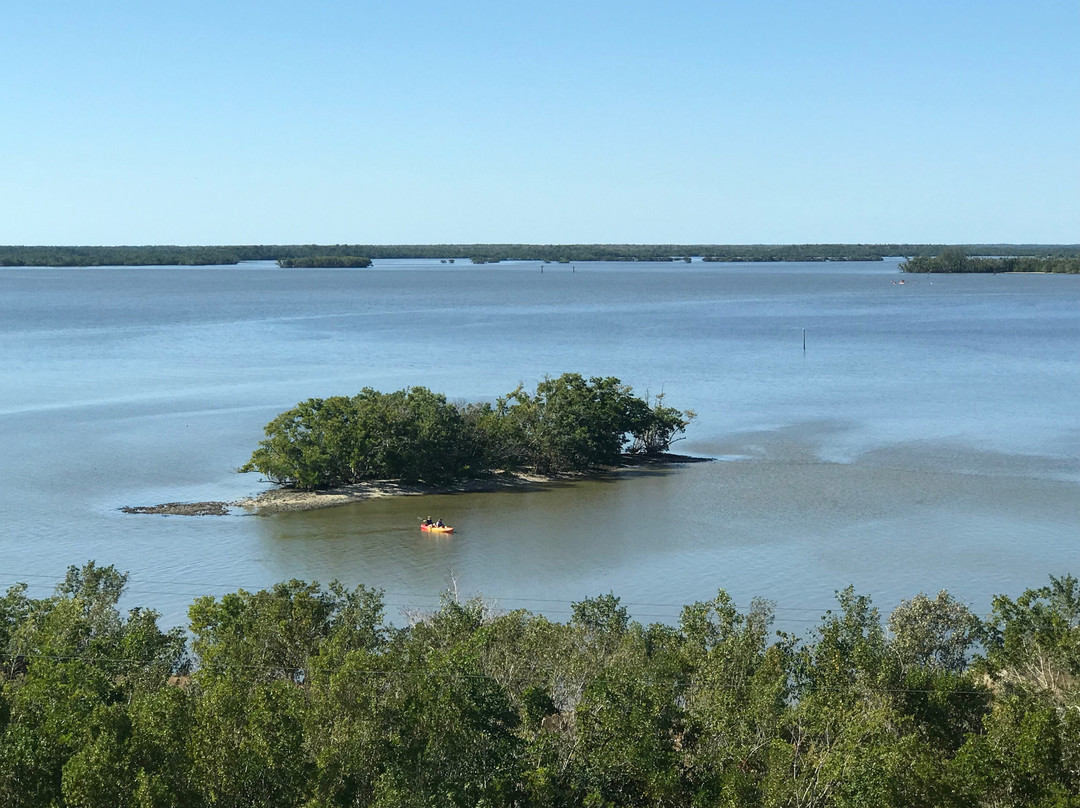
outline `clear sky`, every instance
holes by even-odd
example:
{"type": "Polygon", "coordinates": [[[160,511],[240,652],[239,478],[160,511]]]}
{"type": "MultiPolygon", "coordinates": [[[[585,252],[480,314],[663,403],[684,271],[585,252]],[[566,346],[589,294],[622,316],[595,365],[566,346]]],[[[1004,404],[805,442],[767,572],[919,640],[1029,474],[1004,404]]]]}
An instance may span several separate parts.
{"type": "Polygon", "coordinates": [[[134,0],[6,0],[0,26],[0,244],[471,243],[803,243],[807,242],[1078,243],[1080,236],[1080,1],[904,0],[590,2],[277,0],[134,0]]]}

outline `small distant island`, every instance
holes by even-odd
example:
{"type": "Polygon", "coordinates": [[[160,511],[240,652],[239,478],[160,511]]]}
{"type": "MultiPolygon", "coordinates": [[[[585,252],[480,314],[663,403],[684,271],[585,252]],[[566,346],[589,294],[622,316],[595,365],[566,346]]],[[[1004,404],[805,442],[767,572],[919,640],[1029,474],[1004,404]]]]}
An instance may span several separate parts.
{"type": "Polygon", "coordinates": [[[557,378],[546,378],[530,393],[521,385],[492,403],[456,404],[422,386],[385,393],[366,387],[356,395],[309,399],[275,417],[264,429],[265,437],[239,472],[258,472],[280,487],[240,502],[178,502],[121,508],[125,513],[172,515],[227,515],[231,506],[262,513],[321,508],[385,496],[466,491],[486,491],[546,484],[590,474],[617,472],[637,467],[702,461],[698,458],[670,454],[668,450],[683,434],[696,413],[667,406],[663,395],[640,397],[615,377],[586,377],[566,372],[557,378]]]}
{"type": "Polygon", "coordinates": [[[899,268],[904,272],[913,273],[1052,273],[1080,274],[1080,256],[1063,254],[1053,255],[1021,256],[1001,255],[990,257],[981,256],[969,257],[961,247],[950,247],[933,256],[915,256],[902,263],[899,268]]]}
{"type": "Polygon", "coordinates": [[[310,257],[278,258],[278,266],[282,268],[366,268],[371,266],[372,262],[370,258],[355,256],[314,256],[310,257]]]}

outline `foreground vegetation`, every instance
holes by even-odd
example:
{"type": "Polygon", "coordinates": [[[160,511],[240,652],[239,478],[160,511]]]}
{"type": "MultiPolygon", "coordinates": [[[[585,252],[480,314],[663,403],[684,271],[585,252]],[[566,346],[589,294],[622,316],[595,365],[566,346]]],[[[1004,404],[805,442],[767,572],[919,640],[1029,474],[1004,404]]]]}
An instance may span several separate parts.
{"type": "MultiPolygon", "coordinates": [[[[876,261],[891,256],[937,256],[949,245],[887,244],[718,245],[712,244],[585,244],[563,245],[508,244],[342,245],[135,246],[0,246],[0,266],[103,266],[236,264],[241,261],[301,261],[324,261],[329,258],[402,259],[442,259],[451,263],[456,259],[471,260],[475,263],[496,263],[509,260],[560,262],[583,261],[670,261],[699,256],[708,261],[876,261]]],[[[1080,257],[1080,245],[983,245],[960,245],[967,254],[1003,256],[1052,256],[1080,257]]]]}
{"type": "Polygon", "coordinates": [[[499,614],[482,601],[445,598],[441,608],[398,627],[387,624],[379,591],[290,581],[262,591],[199,598],[190,606],[188,628],[163,631],[151,609],[117,609],[127,576],[92,563],[71,569],[52,597],[29,598],[23,584],[9,589],[0,604],[0,805],[19,806],[495,806],[1041,806],[1080,806],[1080,586],[1068,576],[1015,598],[997,597],[985,622],[946,593],[904,601],[885,621],[869,599],[845,589],[806,640],[772,632],[773,608],[760,600],[741,611],[721,589],[714,600],[687,605],[677,625],[635,623],[614,594],[574,602],[571,620],[562,624],[522,610],[499,614]]]}
{"type": "Polygon", "coordinates": [[[934,256],[916,256],[902,263],[899,268],[904,272],[917,273],[993,273],[1016,272],[1055,273],[1080,274],[1080,255],[1022,256],[969,257],[962,248],[953,247],[946,249],[934,256]]]}
{"type": "Polygon", "coordinates": [[[624,451],[640,455],[656,455],[666,451],[695,415],[664,405],[662,394],[651,401],[634,395],[632,389],[613,377],[584,379],[580,374],[569,373],[542,381],[531,394],[521,385],[495,402],[458,405],[422,386],[384,394],[367,387],[355,396],[308,400],[274,418],[265,428],[265,437],[240,472],[257,471],[276,483],[303,489],[321,489],[369,480],[395,480],[436,483],[487,475],[495,471],[551,474],[582,471],[618,464],[624,451]]]}

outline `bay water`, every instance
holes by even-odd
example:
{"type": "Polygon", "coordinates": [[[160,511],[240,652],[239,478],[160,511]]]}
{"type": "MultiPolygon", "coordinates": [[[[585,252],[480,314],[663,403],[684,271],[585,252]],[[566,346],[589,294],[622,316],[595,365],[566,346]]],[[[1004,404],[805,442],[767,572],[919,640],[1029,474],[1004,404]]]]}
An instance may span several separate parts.
{"type": "Polygon", "coordinates": [[[166,624],[182,624],[192,599],[294,578],[381,587],[392,621],[434,607],[446,589],[484,597],[501,609],[525,608],[564,621],[574,601],[613,591],[637,620],[674,622],[682,605],[727,591],[744,607],[756,595],[775,601],[779,626],[804,635],[833,604],[833,592],[850,584],[887,612],[904,598],[945,588],[984,615],[994,594],[1016,594],[1080,566],[1080,277],[1052,275],[902,275],[897,260],[868,263],[506,263],[495,265],[381,260],[368,270],[283,270],[269,263],[193,268],[0,268],[0,589],[24,580],[38,596],[48,593],[69,566],[92,559],[130,572],[128,604],[157,608],[166,624]],[[486,400],[566,371],[613,377],[697,415],[676,451],[713,460],[517,491],[384,499],[313,512],[215,517],[129,515],[120,507],[177,501],[234,500],[270,487],[255,474],[237,474],[273,416],[307,398],[424,385],[459,402],[486,400]],[[458,527],[453,537],[433,538],[418,531],[418,518],[430,514],[458,527]]]}

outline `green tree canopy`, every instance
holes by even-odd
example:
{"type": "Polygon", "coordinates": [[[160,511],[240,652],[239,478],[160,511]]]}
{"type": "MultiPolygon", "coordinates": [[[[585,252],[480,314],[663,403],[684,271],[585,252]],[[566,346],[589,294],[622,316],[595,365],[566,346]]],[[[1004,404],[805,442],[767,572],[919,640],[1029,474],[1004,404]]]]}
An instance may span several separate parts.
{"type": "Polygon", "coordinates": [[[457,405],[424,387],[414,387],[386,394],[365,387],[357,396],[307,400],[274,418],[265,428],[265,437],[240,471],[259,471],[273,482],[305,489],[318,489],[376,479],[439,483],[501,471],[572,472],[617,464],[624,451],[652,456],[667,450],[695,416],[664,405],[661,395],[653,403],[634,395],[632,389],[613,377],[585,378],[574,372],[543,380],[531,394],[520,385],[495,403],[457,405]]]}
{"type": "Polygon", "coordinates": [[[988,620],[979,620],[946,593],[903,601],[885,626],[869,598],[846,588],[806,641],[771,632],[774,606],[758,599],[741,610],[727,593],[685,607],[678,625],[641,625],[614,593],[573,602],[565,624],[521,610],[503,614],[479,597],[462,600],[449,593],[431,613],[412,613],[406,626],[387,625],[381,592],[291,580],[263,590],[197,598],[189,612],[188,631],[160,631],[151,609],[117,610],[127,578],[114,567],[72,567],[52,597],[30,598],[24,585],[11,587],[0,601],[0,805],[165,808],[228,806],[599,806],[900,807],[1035,806],[1077,808],[1080,791],[1080,722],[1076,682],[1080,680],[1080,584],[1069,575],[1014,598],[998,597],[988,620]]]}

